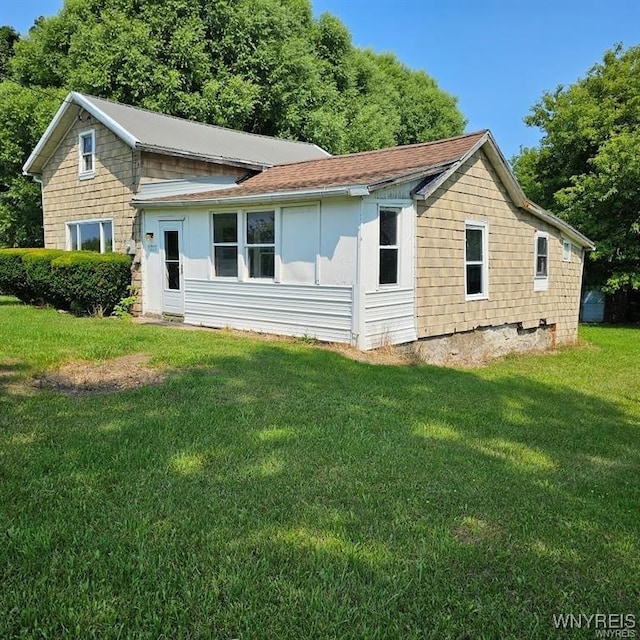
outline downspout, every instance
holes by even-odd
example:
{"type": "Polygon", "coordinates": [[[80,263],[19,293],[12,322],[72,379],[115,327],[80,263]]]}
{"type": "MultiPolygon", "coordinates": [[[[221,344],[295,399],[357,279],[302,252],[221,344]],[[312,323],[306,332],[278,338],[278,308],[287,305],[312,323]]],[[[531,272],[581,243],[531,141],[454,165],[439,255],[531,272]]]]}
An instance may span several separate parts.
{"type": "Polygon", "coordinates": [[[43,215],[43,243],[46,248],[46,241],[44,237],[44,187],[42,177],[34,174],[31,174],[31,176],[35,182],[39,184],[40,186],[41,203],[41,207],[43,215]]]}
{"type": "Polygon", "coordinates": [[[364,306],[365,306],[363,281],[363,246],[364,200],[361,196],[359,204],[358,221],[358,228],[356,248],[356,281],[353,288],[352,336],[352,345],[357,347],[362,350],[364,346],[364,306]]]}

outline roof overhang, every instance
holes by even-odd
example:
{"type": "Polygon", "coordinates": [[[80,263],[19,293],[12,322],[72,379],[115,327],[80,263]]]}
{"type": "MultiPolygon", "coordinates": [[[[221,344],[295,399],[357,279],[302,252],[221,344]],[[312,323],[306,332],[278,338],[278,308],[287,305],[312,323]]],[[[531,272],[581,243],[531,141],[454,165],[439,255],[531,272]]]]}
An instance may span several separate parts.
{"type": "Polygon", "coordinates": [[[412,195],[417,200],[426,201],[454,172],[482,147],[493,167],[515,205],[560,230],[571,240],[585,249],[594,250],[595,246],[592,241],[563,220],[527,199],[512,171],[509,164],[497,145],[491,133],[487,131],[485,135],[460,159],[445,170],[435,179],[430,181],[427,188],[420,190],[412,195]]]}
{"type": "Polygon", "coordinates": [[[83,95],[76,92],[70,92],[65,99],[34,149],[23,166],[23,174],[28,175],[40,175],[42,170],[83,110],[89,113],[108,128],[133,149],[139,142],[134,136],[106,114],[99,109],[83,95]]]}
{"type": "Polygon", "coordinates": [[[362,197],[371,194],[368,185],[351,185],[345,186],[329,187],[258,193],[257,194],[239,195],[228,194],[224,196],[199,199],[169,200],[135,197],[131,200],[131,205],[137,208],[154,209],[165,209],[190,207],[197,208],[221,205],[247,205],[264,203],[285,202],[332,197],[362,197]]]}
{"type": "Polygon", "coordinates": [[[228,158],[216,155],[204,155],[181,150],[144,144],[135,136],[93,103],[89,98],[77,92],[70,92],[65,99],[34,149],[23,166],[23,174],[34,176],[41,175],[43,169],[67,134],[69,130],[83,110],[90,114],[119,138],[133,149],[166,155],[182,157],[214,163],[240,167],[249,170],[261,171],[273,165],[249,162],[236,158],[228,158]]]}
{"type": "Polygon", "coordinates": [[[180,157],[231,166],[235,166],[240,168],[249,170],[262,171],[274,165],[271,164],[251,163],[240,159],[214,155],[206,155],[165,147],[151,145],[138,142],[135,146],[139,150],[150,153],[154,153],[174,157],[180,157]]]}

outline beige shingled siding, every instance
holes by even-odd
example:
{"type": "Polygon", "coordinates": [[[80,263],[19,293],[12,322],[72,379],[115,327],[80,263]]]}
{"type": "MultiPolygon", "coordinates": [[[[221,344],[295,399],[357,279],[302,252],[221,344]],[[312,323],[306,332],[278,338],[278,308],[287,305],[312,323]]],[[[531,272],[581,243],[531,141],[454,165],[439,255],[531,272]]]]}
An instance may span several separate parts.
{"type": "Polygon", "coordinates": [[[573,245],[571,262],[562,261],[562,236],[559,231],[515,206],[483,151],[479,150],[426,201],[418,206],[417,241],[417,327],[419,339],[509,323],[522,323],[525,328],[537,327],[541,320],[556,325],[557,343],[568,343],[576,340],[582,270],[582,249],[573,245]],[[465,301],[464,284],[465,221],[487,222],[489,227],[489,269],[488,300],[465,301]],[[534,239],[536,230],[549,233],[549,282],[547,291],[534,292],[534,239]]]}
{"type": "Polygon", "coordinates": [[[43,199],[45,247],[66,249],[66,223],[75,220],[111,218],[114,224],[114,251],[124,251],[124,241],[132,237],[135,212],[128,204],[133,193],[132,189],[137,180],[137,154],[103,125],[85,113],[83,121],[76,121],[43,169],[43,199]],[[78,174],[78,133],[94,128],[96,149],[95,166],[95,177],[80,181],[78,174]]]}
{"type": "Polygon", "coordinates": [[[214,164],[201,161],[133,150],[103,125],[84,111],[82,121],[76,121],[42,171],[45,247],[66,249],[66,223],[76,220],[97,219],[112,219],[114,227],[114,251],[124,251],[124,243],[131,238],[138,239],[139,225],[136,221],[136,211],[129,203],[142,181],[153,182],[157,180],[222,175],[244,176],[247,172],[242,168],[214,164]],[[80,181],[78,174],[78,134],[91,129],[95,130],[95,177],[80,181]]]}
{"type": "Polygon", "coordinates": [[[152,182],[175,179],[221,175],[231,175],[239,178],[244,176],[249,172],[245,169],[229,166],[213,164],[191,159],[171,156],[160,154],[143,152],[142,157],[141,175],[144,182],[152,182]]]}

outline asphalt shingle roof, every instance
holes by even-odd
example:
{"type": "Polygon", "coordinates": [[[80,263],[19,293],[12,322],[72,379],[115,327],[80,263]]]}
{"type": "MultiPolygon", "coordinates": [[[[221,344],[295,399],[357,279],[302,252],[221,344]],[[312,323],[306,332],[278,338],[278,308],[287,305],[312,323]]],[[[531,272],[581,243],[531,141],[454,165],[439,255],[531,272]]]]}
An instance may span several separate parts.
{"type": "Polygon", "coordinates": [[[158,201],[202,201],[227,197],[236,197],[321,188],[374,184],[395,179],[412,173],[427,172],[435,167],[451,164],[461,159],[487,134],[486,130],[438,141],[408,145],[373,151],[357,153],[271,167],[233,187],[207,192],[159,198],[158,201]]]}

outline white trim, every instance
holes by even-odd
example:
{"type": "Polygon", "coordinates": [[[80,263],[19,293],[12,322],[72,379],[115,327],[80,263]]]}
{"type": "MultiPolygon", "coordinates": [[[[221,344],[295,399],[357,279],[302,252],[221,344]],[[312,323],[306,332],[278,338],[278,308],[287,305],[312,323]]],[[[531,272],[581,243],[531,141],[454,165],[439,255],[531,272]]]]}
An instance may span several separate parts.
{"type": "Polygon", "coordinates": [[[210,237],[212,250],[210,256],[210,275],[211,279],[238,280],[240,275],[239,251],[241,230],[239,213],[236,209],[235,211],[228,211],[210,212],[211,232],[210,237]],[[216,273],[215,256],[216,247],[235,247],[236,251],[236,276],[221,276],[216,273]],[[236,220],[236,238],[235,242],[215,242],[215,217],[221,215],[234,215],[236,220]]]}
{"type": "Polygon", "coordinates": [[[400,287],[401,250],[402,226],[402,207],[392,206],[385,203],[377,202],[377,267],[376,290],[383,290],[396,289],[400,287]],[[396,223],[396,240],[394,245],[380,245],[380,224],[382,211],[394,212],[396,223]],[[395,282],[389,283],[380,283],[380,274],[381,263],[380,258],[382,250],[396,250],[396,278],[395,282]]]}
{"type": "Polygon", "coordinates": [[[464,233],[463,268],[465,301],[482,300],[489,300],[489,271],[488,267],[489,257],[489,246],[488,242],[489,230],[489,225],[487,221],[465,220],[464,233]],[[466,234],[468,229],[482,230],[482,262],[474,261],[468,264],[466,253],[466,234]],[[480,264],[482,268],[482,288],[481,292],[474,294],[467,293],[467,264],[475,265],[480,264]]]}
{"type": "Polygon", "coordinates": [[[125,129],[118,123],[94,105],[91,101],[81,94],[76,92],[71,92],[68,97],[72,99],[77,104],[83,108],[97,119],[119,137],[132,148],[141,142],[135,136],[125,129]]]}
{"type": "Polygon", "coordinates": [[[236,204],[256,207],[281,202],[298,201],[304,201],[308,199],[316,199],[325,197],[350,196],[354,197],[363,195],[365,188],[368,195],[368,187],[360,185],[317,188],[304,189],[284,192],[268,192],[242,196],[229,195],[216,198],[207,198],[200,200],[163,201],[153,200],[147,200],[132,198],[131,205],[135,207],[143,207],[148,209],[196,207],[229,206],[236,204]]]}
{"type": "Polygon", "coordinates": [[[550,250],[549,233],[537,230],[535,234],[534,239],[534,291],[548,291],[549,278],[550,256],[550,250]],[[547,249],[546,258],[546,273],[543,275],[538,275],[538,271],[537,266],[539,254],[538,253],[538,240],[542,238],[546,239],[546,245],[547,249]]]}
{"type": "Polygon", "coordinates": [[[62,103],[58,110],[33,150],[24,164],[22,168],[23,174],[29,175],[29,170],[38,155],[39,156],[48,140],[58,126],[64,115],[71,105],[71,101],[73,93],[69,93],[62,103]]]}
{"type": "Polygon", "coordinates": [[[81,225],[92,224],[99,224],[100,244],[100,253],[106,253],[105,248],[105,243],[104,224],[109,223],[111,226],[111,252],[115,252],[115,247],[114,226],[112,218],[101,218],[97,219],[69,220],[65,222],[66,236],[66,250],[73,250],[72,247],[71,226],[74,225],[78,227],[76,231],[76,242],[78,249],[76,250],[81,250],[80,245],[80,233],[79,228],[81,225]]]}
{"type": "Polygon", "coordinates": [[[78,133],[78,175],[80,180],[93,179],[96,174],[96,132],[93,128],[82,131],[78,133]],[[84,168],[85,164],[84,139],[91,138],[91,169],[88,170],[84,168]]]}
{"type": "Polygon", "coordinates": [[[244,210],[244,222],[242,230],[243,242],[243,250],[246,272],[246,281],[251,282],[267,282],[278,283],[277,257],[280,251],[279,241],[280,225],[280,207],[265,208],[260,207],[244,210]],[[248,215],[252,213],[273,213],[274,225],[274,239],[273,243],[247,243],[248,215]],[[273,277],[265,277],[259,278],[250,276],[249,261],[249,250],[256,248],[270,248],[273,247],[274,257],[274,273],[273,277]]]}

